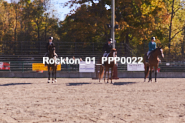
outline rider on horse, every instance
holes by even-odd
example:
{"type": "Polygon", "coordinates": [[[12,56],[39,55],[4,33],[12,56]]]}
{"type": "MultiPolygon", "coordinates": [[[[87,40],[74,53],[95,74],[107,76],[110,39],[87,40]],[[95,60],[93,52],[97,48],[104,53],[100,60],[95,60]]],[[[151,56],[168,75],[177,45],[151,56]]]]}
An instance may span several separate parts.
{"type": "MultiPolygon", "coordinates": [[[[112,48],[112,43],[111,45],[112,41],[112,38],[109,38],[108,42],[105,44],[104,43],[103,49],[103,53],[104,51],[103,57],[108,57],[109,54],[112,48]]],[[[104,64],[103,65],[104,67],[104,64]]]]}
{"type": "Polygon", "coordinates": [[[103,57],[107,57],[109,54],[112,48],[112,44],[110,43],[112,43],[112,39],[110,38],[107,43],[103,46],[103,50],[104,52],[103,57]]]}
{"type": "Polygon", "coordinates": [[[45,57],[49,56],[48,55],[48,46],[51,45],[54,47],[55,47],[55,44],[52,42],[53,38],[54,37],[49,37],[49,42],[47,42],[46,46],[46,50],[45,57]]]}
{"type": "Polygon", "coordinates": [[[146,61],[147,63],[151,52],[152,51],[156,49],[155,37],[152,37],[151,40],[148,45],[149,47],[149,51],[147,53],[146,61]]]}

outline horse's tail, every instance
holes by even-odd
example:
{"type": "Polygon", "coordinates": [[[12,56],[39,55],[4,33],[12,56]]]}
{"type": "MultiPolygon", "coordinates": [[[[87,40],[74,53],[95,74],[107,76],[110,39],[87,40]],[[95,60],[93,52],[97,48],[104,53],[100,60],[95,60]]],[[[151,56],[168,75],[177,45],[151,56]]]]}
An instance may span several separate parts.
{"type": "Polygon", "coordinates": [[[100,67],[99,79],[102,79],[104,74],[104,70],[103,66],[100,66],[100,67]]]}

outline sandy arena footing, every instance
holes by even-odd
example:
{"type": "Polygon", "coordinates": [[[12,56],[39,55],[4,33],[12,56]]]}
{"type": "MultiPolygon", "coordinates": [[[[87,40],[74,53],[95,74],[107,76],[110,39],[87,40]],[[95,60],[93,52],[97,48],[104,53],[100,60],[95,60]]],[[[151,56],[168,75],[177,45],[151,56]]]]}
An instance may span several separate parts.
{"type": "Polygon", "coordinates": [[[138,78],[132,79],[125,79],[113,80],[114,84],[105,84],[102,79],[101,84],[97,80],[73,78],[75,79],[60,78],[57,83],[47,83],[47,78],[23,78],[0,78],[0,123],[48,123],[52,122],[65,123],[74,123],[72,122],[81,123],[181,123],[185,122],[185,79],[179,78],[159,78],[157,83],[151,83],[143,82],[143,79],[138,78]]]}

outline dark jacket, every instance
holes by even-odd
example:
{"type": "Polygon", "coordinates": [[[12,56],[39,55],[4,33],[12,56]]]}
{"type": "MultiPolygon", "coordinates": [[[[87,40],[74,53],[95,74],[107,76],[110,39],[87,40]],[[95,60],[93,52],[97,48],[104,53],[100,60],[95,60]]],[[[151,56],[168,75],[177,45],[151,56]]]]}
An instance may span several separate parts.
{"type": "MultiPolygon", "coordinates": [[[[48,52],[48,46],[50,45],[49,42],[46,44],[46,52],[48,52]]],[[[51,45],[55,46],[55,43],[54,45],[53,41],[51,45]]]]}
{"type": "Polygon", "coordinates": [[[149,42],[148,47],[149,45],[149,51],[152,51],[156,49],[156,43],[155,42],[151,43],[153,42],[149,42]]]}
{"type": "Polygon", "coordinates": [[[112,44],[108,45],[108,43],[106,43],[103,48],[103,51],[106,51],[107,53],[111,53],[110,52],[112,48],[112,44]]]}

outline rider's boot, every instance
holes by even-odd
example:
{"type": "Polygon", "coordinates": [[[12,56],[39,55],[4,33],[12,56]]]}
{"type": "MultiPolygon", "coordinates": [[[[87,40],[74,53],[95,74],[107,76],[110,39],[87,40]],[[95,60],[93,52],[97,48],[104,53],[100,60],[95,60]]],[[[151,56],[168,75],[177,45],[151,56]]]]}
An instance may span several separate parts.
{"type": "MultiPolygon", "coordinates": [[[[48,51],[47,54],[46,52],[44,57],[48,57],[48,51]]],[[[47,64],[44,65],[47,66],[47,64]]]]}
{"type": "Polygon", "coordinates": [[[146,63],[148,63],[148,55],[146,58],[146,63]]]}
{"type": "Polygon", "coordinates": [[[101,65],[103,66],[104,67],[105,67],[105,63],[101,65]]]}

